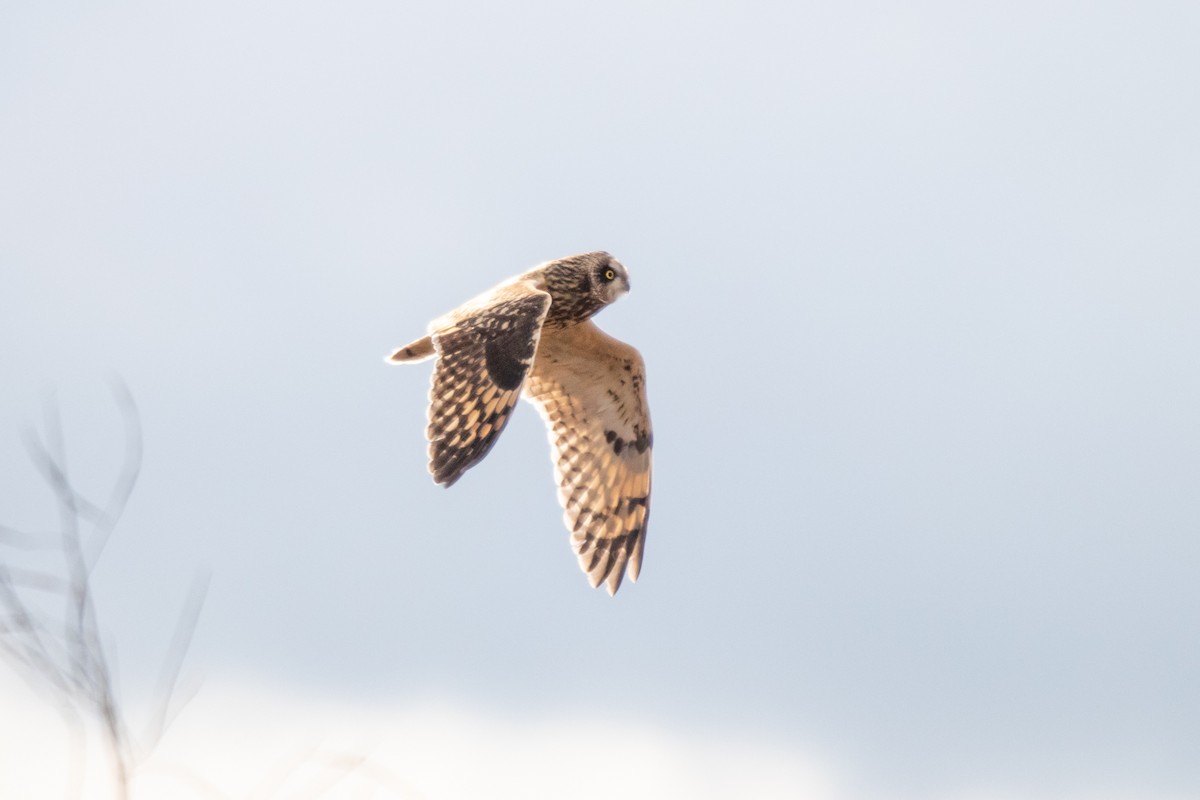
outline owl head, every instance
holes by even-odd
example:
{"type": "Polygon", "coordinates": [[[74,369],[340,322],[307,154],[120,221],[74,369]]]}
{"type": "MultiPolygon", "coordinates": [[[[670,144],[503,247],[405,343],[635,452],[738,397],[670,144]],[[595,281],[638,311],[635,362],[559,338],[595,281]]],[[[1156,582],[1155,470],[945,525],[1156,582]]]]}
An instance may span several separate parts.
{"type": "Polygon", "coordinates": [[[630,285],[627,269],[607,252],[600,251],[579,256],[580,266],[586,273],[590,292],[597,301],[604,305],[610,304],[629,291],[630,285]]]}
{"type": "Polygon", "coordinates": [[[608,253],[599,251],[563,258],[542,265],[522,278],[536,278],[552,296],[553,300],[546,319],[547,324],[568,324],[585,320],[629,291],[629,278],[625,267],[608,253]]]}

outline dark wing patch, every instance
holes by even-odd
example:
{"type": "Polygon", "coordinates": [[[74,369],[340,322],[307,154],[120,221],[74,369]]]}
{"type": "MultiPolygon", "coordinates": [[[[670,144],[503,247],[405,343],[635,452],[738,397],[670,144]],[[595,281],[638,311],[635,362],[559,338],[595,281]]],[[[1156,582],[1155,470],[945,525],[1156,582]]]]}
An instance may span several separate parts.
{"type": "Polygon", "coordinates": [[[502,335],[484,342],[485,363],[488,375],[497,386],[506,391],[516,390],[520,388],[535,352],[540,318],[515,319],[513,329],[502,335]]]}
{"type": "Polygon", "coordinates": [[[467,470],[488,453],[507,423],[535,354],[543,320],[550,303],[549,294],[531,290],[497,301],[433,334],[433,342],[438,354],[433,380],[427,437],[429,441],[430,470],[436,483],[450,486],[467,470]]]}

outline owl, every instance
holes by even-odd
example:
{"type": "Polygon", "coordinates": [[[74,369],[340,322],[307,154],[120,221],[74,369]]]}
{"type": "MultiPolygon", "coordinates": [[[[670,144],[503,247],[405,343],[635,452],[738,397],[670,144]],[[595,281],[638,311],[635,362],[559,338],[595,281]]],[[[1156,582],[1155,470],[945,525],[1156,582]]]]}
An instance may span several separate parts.
{"type": "Polygon", "coordinates": [[[643,360],[636,349],[602,332],[590,318],[630,290],[627,269],[606,252],[593,252],[550,261],[506,281],[430,323],[428,335],[394,351],[387,360],[393,364],[436,358],[428,414],[429,468],[435,482],[449,487],[491,450],[506,425],[520,394],[536,406],[548,428],[558,492],[573,549],[593,588],[604,582],[610,595],[616,593],[626,572],[636,582],[643,554],[649,510],[653,438],[647,402],[643,360]]]}

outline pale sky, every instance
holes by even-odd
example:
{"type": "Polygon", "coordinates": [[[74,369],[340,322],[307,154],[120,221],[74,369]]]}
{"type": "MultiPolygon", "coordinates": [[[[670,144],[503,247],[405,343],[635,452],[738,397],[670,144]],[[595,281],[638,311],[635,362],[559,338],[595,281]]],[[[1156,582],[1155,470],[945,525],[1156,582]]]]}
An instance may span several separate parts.
{"type": "MultiPolygon", "coordinates": [[[[1200,6],[1189,3],[345,3],[215,2],[7,5],[0,19],[0,523],[29,531],[53,528],[56,509],[23,452],[22,431],[57,394],[76,478],[101,495],[120,460],[121,434],[107,381],[121,375],[141,409],[146,455],[138,489],[96,575],[98,600],[131,707],[147,700],[192,575],[211,569],[212,584],[183,677],[198,693],[179,719],[177,754],[232,796],[246,796],[260,780],[218,752],[232,731],[295,730],[285,707],[320,737],[350,730],[421,798],[472,797],[451,771],[463,762],[510,765],[494,796],[565,796],[623,784],[634,795],[779,798],[1172,798],[1200,795],[1200,6]],[[586,586],[562,529],[545,434],[534,409],[523,403],[494,451],[449,491],[428,479],[423,431],[430,364],[389,368],[382,357],[461,301],[541,261],[600,248],[628,266],[633,291],[595,321],[644,353],[655,433],[654,503],[641,579],[611,598],[586,586]],[[600,779],[561,749],[577,739],[600,779]]],[[[51,715],[1,666],[1,750],[26,766],[66,759],[51,715]]]]}

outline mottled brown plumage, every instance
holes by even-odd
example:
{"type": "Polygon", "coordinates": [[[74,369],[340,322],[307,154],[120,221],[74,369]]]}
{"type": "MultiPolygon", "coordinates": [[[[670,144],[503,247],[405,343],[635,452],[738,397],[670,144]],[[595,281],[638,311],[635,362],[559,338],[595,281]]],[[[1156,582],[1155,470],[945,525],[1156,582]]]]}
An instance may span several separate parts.
{"type": "Polygon", "coordinates": [[[610,594],[617,590],[626,572],[636,581],[640,568],[649,511],[652,436],[646,398],[643,360],[635,349],[603,333],[589,318],[630,289],[626,268],[606,253],[595,252],[549,262],[504,283],[433,322],[427,336],[395,351],[388,359],[395,363],[421,360],[436,355],[427,432],[431,472],[436,482],[449,486],[487,454],[508,421],[519,392],[536,405],[548,426],[564,519],[580,564],[594,587],[604,582],[610,594]]]}

